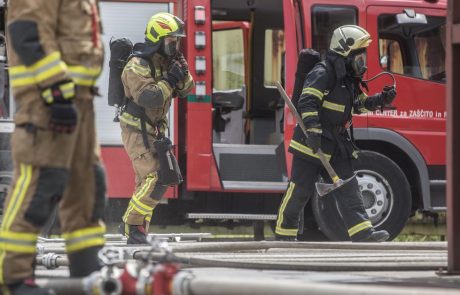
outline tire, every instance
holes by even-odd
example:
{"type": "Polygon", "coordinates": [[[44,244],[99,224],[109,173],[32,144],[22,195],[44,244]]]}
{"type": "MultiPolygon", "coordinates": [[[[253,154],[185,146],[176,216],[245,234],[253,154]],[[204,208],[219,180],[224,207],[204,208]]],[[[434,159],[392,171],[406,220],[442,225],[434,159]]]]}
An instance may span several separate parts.
{"type": "MultiPolygon", "coordinates": [[[[389,158],[381,154],[370,151],[362,151],[354,164],[359,186],[363,197],[364,206],[374,227],[378,230],[385,230],[389,232],[390,236],[390,240],[395,238],[401,231],[405,225],[409,217],[411,211],[412,201],[410,187],[407,179],[405,175],[398,165],[389,158]]],[[[320,198],[316,193],[312,200],[313,213],[318,224],[321,230],[330,240],[339,241],[349,240],[347,230],[344,225],[334,198],[327,196],[320,198]]]]}

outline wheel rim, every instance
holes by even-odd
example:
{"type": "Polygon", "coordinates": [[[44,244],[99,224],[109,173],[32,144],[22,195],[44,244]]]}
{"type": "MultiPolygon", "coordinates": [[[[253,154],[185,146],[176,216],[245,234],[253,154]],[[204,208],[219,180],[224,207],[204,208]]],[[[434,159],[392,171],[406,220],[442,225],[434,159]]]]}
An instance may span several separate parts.
{"type": "Polygon", "coordinates": [[[368,170],[357,170],[357,180],[363,199],[364,206],[371,222],[376,227],[377,227],[384,223],[388,218],[394,203],[394,194],[387,180],[381,174],[368,170]]]}

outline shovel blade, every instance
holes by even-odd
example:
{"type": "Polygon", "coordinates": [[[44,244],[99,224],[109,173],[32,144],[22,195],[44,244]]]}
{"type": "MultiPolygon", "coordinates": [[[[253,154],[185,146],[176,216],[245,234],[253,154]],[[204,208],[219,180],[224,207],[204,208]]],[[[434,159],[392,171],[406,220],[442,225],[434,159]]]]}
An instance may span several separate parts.
{"type": "Polygon", "coordinates": [[[315,183],[316,189],[318,193],[319,196],[322,197],[337,189],[338,189],[346,184],[355,178],[356,174],[351,177],[345,180],[340,179],[334,183],[330,183],[318,182],[315,183]]]}

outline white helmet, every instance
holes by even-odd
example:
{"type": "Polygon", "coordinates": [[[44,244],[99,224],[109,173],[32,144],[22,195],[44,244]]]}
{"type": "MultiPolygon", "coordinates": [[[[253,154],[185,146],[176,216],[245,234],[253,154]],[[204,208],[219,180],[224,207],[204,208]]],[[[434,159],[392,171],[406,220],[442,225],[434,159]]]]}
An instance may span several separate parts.
{"type": "Polygon", "coordinates": [[[329,49],[333,51],[342,56],[346,57],[353,51],[366,48],[372,40],[369,33],[361,27],[353,25],[344,25],[334,30],[331,40],[329,49]]]}

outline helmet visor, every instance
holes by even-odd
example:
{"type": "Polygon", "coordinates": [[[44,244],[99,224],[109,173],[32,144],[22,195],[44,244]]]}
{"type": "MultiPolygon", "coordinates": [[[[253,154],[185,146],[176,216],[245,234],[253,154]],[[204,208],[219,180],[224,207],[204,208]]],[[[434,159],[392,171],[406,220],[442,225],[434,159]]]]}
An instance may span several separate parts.
{"type": "Polygon", "coordinates": [[[175,36],[166,36],[164,39],[164,51],[167,56],[171,57],[176,55],[179,50],[180,46],[180,38],[175,36]]]}
{"type": "Polygon", "coordinates": [[[361,76],[364,74],[367,69],[367,53],[364,51],[353,56],[352,59],[352,68],[356,75],[361,76]]]}

